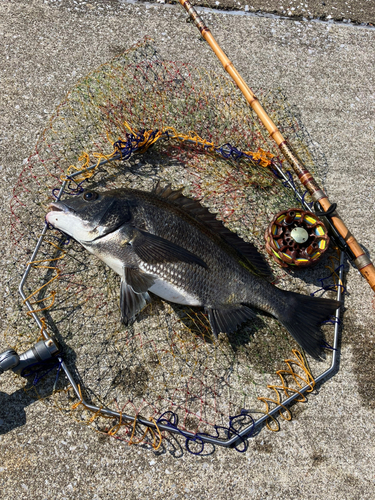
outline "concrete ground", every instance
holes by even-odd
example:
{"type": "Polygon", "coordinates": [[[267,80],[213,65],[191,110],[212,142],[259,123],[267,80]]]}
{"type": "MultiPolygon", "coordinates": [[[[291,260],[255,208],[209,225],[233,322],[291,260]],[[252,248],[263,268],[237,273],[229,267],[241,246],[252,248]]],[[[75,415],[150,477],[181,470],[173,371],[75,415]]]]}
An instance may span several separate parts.
{"type": "MultiPolygon", "coordinates": [[[[296,20],[301,19],[314,20],[335,21],[349,24],[368,25],[374,25],[375,19],[375,9],[372,0],[351,0],[347,1],[343,0],[284,0],[206,0],[195,0],[190,3],[196,6],[227,10],[234,12],[243,11],[247,13],[254,13],[260,16],[279,16],[296,20]]],[[[165,0],[158,3],[176,3],[176,0],[165,0]]]]}
{"type": "MultiPolygon", "coordinates": [[[[158,453],[140,446],[129,446],[113,439],[104,439],[66,416],[25,394],[16,378],[8,373],[2,375],[0,383],[0,490],[2,499],[36,499],[189,498],[242,498],[373,499],[375,483],[375,417],[375,365],[374,342],[375,308],[372,290],[355,269],[350,268],[347,276],[348,294],[346,298],[339,372],[315,392],[291,422],[281,422],[281,431],[273,434],[264,429],[249,441],[249,449],[244,453],[219,448],[206,456],[193,456],[186,452],[181,438],[158,453]]],[[[207,13],[205,18],[215,36],[247,82],[254,87],[281,88],[299,109],[303,123],[324,152],[328,163],[327,184],[330,198],[337,203],[341,217],[375,260],[374,208],[375,178],[374,108],[375,90],[373,66],[374,28],[286,19],[207,13]]],[[[217,69],[218,63],[178,5],[107,2],[21,1],[0,1],[1,68],[0,137],[1,141],[0,194],[2,202],[0,250],[5,269],[12,261],[12,248],[9,242],[9,202],[24,159],[28,157],[49,116],[79,78],[147,35],[153,36],[162,56],[217,69]]],[[[371,23],[375,14],[365,10],[372,2],[346,2],[345,16],[360,23],[371,23]],[[354,10],[363,5],[363,12],[354,10]]],[[[9,307],[0,311],[4,336],[13,311],[9,307]]],[[[341,9],[344,2],[327,1],[325,7],[341,9]]],[[[7,296],[5,270],[1,282],[2,296],[7,296]]],[[[272,4],[266,1],[251,3],[257,9],[272,4]]],[[[328,10],[321,10],[320,17],[327,16],[328,10]]]]}

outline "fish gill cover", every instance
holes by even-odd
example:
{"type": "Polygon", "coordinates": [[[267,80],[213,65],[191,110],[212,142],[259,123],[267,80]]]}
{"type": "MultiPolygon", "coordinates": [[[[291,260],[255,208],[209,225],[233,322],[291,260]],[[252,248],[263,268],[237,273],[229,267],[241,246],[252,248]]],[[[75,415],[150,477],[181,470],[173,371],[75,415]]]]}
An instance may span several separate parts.
{"type": "MultiPolygon", "coordinates": [[[[118,151],[130,144],[128,159],[104,164],[69,182],[66,193],[71,195],[85,188],[102,190],[125,186],[149,191],[159,182],[177,189],[183,187],[185,196],[198,199],[233,231],[255,244],[266,257],[263,235],[272,217],[280,211],[298,205],[294,193],[272,172],[272,161],[280,161],[271,141],[233,83],[221,72],[215,73],[186,64],[161,59],[152,41],[145,40],[83,78],[68,94],[48,123],[33,152],[24,164],[11,201],[11,230],[16,262],[11,264],[9,292],[17,304],[3,340],[22,353],[38,340],[40,332],[17,293],[19,280],[40,236],[48,206],[68,175],[86,165],[96,164],[113,153],[115,141],[118,151]],[[148,139],[151,148],[138,147],[148,139]]],[[[183,431],[214,434],[216,426],[228,428],[231,417],[239,415],[243,409],[264,411],[264,404],[256,398],[267,395],[267,385],[276,381],[274,373],[297,345],[275,319],[262,315],[245,325],[236,333],[213,342],[207,317],[198,309],[167,303],[155,296],[130,327],[121,324],[119,306],[119,277],[104,264],[57,231],[49,230],[44,240],[25,285],[25,292],[49,332],[61,345],[64,358],[86,400],[99,407],[151,419],[167,419],[183,431]]],[[[53,392],[54,377],[31,379],[28,387],[35,386],[38,396],[44,397],[82,422],[128,441],[135,439],[136,429],[91,413],[76,401],[63,374],[59,373],[53,392]]],[[[324,176],[324,160],[293,113],[281,92],[261,92],[261,98],[274,120],[292,141],[292,145],[308,166],[321,180],[324,176]]],[[[279,286],[308,293],[316,289],[316,278],[327,274],[322,263],[312,274],[304,273],[310,284],[295,278],[290,271],[281,270],[270,262],[279,286]]],[[[250,425],[244,418],[236,427],[250,425]]],[[[322,362],[316,370],[323,371],[322,362]]]]}

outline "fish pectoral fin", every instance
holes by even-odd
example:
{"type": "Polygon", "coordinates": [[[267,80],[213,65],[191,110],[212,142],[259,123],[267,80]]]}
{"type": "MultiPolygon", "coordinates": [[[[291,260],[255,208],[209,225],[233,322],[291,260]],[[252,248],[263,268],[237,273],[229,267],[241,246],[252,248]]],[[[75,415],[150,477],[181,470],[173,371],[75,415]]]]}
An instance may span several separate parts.
{"type": "Polygon", "coordinates": [[[142,293],[138,293],[134,292],[133,288],[123,280],[121,280],[120,295],[121,318],[122,322],[126,325],[133,321],[135,317],[147,304],[150,300],[149,294],[146,292],[142,293]]]}
{"type": "Polygon", "coordinates": [[[145,273],[140,270],[135,268],[125,267],[124,269],[125,281],[127,285],[130,285],[134,292],[138,293],[137,294],[146,292],[155,282],[154,278],[152,275],[145,273]]]}
{"type": "Polygon", "coordinates": [[[207,266],[205,262],[195,255],[187,250],[165,239],[144,231],[138,230],[136,235],[131,242],[135,252],[145,263],[152,264],[167,262],[175,262],[179,261],[199,265],[207,269],[207,266]]]}
{"type": "Polygon", "coordinates": [[[237,329],[239,325],[248,320],[256,318],[256,313],[245,305],[238,304],[230,308],[219,309],[205,308],[205,310],[208,314],[209,321],[214,335],[216,339],[221,332],[228,334],[233,332],[237,329]]]}

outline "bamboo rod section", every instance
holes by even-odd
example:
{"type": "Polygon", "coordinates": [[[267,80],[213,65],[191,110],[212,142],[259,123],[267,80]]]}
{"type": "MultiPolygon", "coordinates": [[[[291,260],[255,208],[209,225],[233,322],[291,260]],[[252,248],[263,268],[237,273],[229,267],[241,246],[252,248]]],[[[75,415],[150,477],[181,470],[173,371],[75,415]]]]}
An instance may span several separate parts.
{"type": "MultiPolygon", "coordinates": [[[[283,155],[291,166],[302,184],[309,192],[314,202],[318,202],[326,213],[332,205],[324,192],[319,186],[311,174],[307,169],[296,157],[275,124],[263,108],[254,94],[244,81],[241,76],[221,48],[195,9],[188,0],[179,0],[180,4],[184,7],[199,30],[202,36],[209,44],[222,64],[224,68],[232,78],[275,142],[283,155]]],[[[337,231],[349,247],[355,258],[354,262],[357,268],[368,282],[375,292],[375,268],[359,244],[338,215],[335,210],[331,218],[332,222],[337,231]]]]}

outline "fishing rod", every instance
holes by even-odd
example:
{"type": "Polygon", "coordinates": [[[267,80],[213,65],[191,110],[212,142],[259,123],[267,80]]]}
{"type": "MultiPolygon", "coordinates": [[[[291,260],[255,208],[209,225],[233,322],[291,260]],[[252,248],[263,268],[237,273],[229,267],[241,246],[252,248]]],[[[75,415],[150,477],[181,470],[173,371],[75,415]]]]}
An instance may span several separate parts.
{"type": "Polygon", "coordinates": [[[307,168],[297,157],[273,121],[264,109],[255,95],[247,85],[232,63],[223,51],[206,25],[188,0],[179,0],[200,32],[202,36],[208,43],[222,64],[224,68],[232,78],[279,148],[281,152],[290,165],[302,184],[310,194],[314,203],[316,214],[323,217],[325,222],[331,230],[331,234],[337,245],[345,252],[368,282],[375,292],[375,269],[372,263],[360,245],[341,219],[336,211],[336,204],[330,202],[327,196],[307,168]]]}

